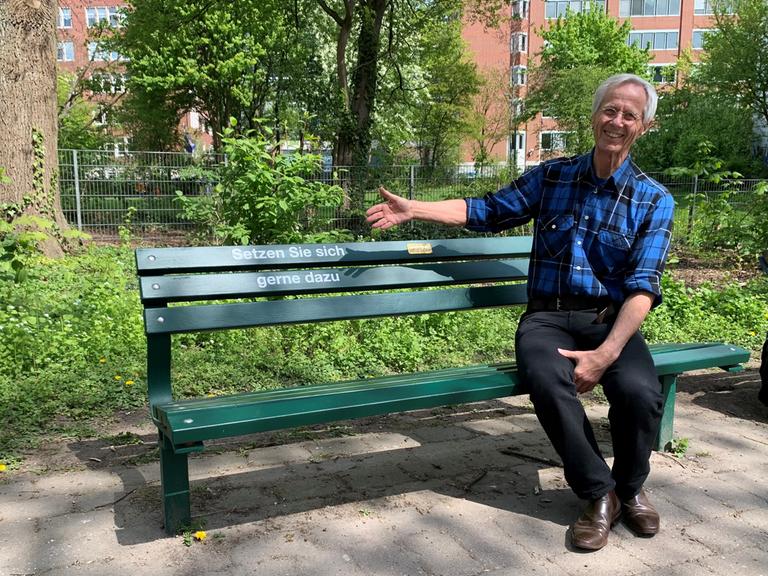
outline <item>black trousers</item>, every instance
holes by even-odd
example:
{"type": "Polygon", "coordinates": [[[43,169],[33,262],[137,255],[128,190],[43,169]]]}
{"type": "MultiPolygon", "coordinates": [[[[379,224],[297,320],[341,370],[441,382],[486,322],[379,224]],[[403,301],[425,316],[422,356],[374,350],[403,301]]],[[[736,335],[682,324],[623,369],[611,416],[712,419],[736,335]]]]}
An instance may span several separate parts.
{"type": "Polygon", "coordinates": [[[573,350],[591,350],[599,346],[609,333],[613,322],[595,323],[597,313],[577,311],[528,312],[521,318],[516,337],[516,355],[519,372],[530,389],[530,397],[539,420],[563,463],[566,481],[578,497],[591,500],[598,498],[614,489],[621,500],[628,500],[639,492],[650,471],[649,459],[659,428],[663,405],[661,388],[648,347],[639,331],[629,340],[616,362],[608,368],[600,381],[610,405],[609,412],[614,459],[612,468],[608,466],[598,446],[592,429],[573,383],[574,363],[557,352],[558,348],[573,350]]]}

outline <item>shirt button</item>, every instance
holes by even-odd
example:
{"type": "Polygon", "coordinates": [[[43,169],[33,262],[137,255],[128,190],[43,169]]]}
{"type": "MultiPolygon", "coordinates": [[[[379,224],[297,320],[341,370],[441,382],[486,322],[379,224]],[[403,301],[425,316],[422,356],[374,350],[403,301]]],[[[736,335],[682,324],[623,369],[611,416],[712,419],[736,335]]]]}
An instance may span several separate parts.
{"type": "Polygon", "coordinates": [[[557,226],[553,224],[551,227],[553,230],[557,228],[557,226]]]}
{"type": "Polygon", "coordinates": [[[582,240],[581,242],[580,240],[576,242],[578,246],[581,246],[582,244],[582,240]]]}
{"type": "Polygon", "coordinates": [[[580,266],[576,266],[576,270],[579,271],[581,270],[581,267],[580,266]]]}
{"type": "Polygon", "coordinates": [[[589,220],[589,215],[585,215],[584,218],[585,220],[589,220]]]}

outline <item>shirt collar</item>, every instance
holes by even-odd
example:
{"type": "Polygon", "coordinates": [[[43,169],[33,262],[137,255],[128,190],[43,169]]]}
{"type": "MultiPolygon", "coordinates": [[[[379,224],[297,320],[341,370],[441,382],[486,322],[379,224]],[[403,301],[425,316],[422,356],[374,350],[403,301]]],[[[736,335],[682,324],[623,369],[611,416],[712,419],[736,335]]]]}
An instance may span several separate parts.
{"type": "MultiPolygon", "coordinates": [[[[605,188],[614,191],[619,192],[623,190],[633,173],[631,155],[628,155],[626,159],[621,164],[606,181],[605,188]]],[[[594,148],[588,153],[583,155],[581,165],[579,171],[579,179],[584,179],[589,181],[594,184],[597,184],[597,178],[594,172],[593,161],[594,148]]]]}

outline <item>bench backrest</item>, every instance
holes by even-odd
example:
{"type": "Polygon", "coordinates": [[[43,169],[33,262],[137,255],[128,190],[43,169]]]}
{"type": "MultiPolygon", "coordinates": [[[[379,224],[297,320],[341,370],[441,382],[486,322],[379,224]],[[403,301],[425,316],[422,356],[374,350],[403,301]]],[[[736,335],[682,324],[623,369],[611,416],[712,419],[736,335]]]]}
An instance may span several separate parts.
{"type": "Polygon", "coordinates": [[[171,371],[171,335],[177,333],[436,312],[466,310],[521,304],[527,302],[526,283],[531,237],[485,238],[420,241],[219,247],[138,249],[136,255],[147,340],[147,371],[149,400],[152,407],[172,400],[171,371]],[[410,290],[414,288],[433,288],[429,290],[410,290]]]}
{"type": "Polygon", "coordinates": [[[163,334],[346,319],[353,319],[504,306],[526,303],[526,283],[531,237],[497,237],[446,240],[220,247],[137,249],[136,259],[147,334],[163,334]],[[430,291],[408,290],[412,288],[438,288],[430,291]],[[178,303],[202,302],[193,306],[178,303]]]}

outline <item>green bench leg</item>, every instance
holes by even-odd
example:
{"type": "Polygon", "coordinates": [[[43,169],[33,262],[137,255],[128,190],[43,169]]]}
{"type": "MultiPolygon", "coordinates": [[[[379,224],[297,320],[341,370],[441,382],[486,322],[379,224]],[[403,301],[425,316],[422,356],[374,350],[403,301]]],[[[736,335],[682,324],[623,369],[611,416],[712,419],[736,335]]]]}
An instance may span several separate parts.
{"type": "Polygon", "coordinates": [[[161,449],[160,456],[162,503],[165,530],[168,535],[175,535],[183,528],[190,526],[191,520],[188,466],[188,454],[175,454],[171,444],[161,433],[160,438],[161,449]]]}
{"type": "Polygon", "coordinates": [[[676,385],[677,375],[669,375],[661,376],[659,380],[662,386],[663,403],[663,411],[655,448],[658,452],[666,450],[673,440],[676,385]]]}

